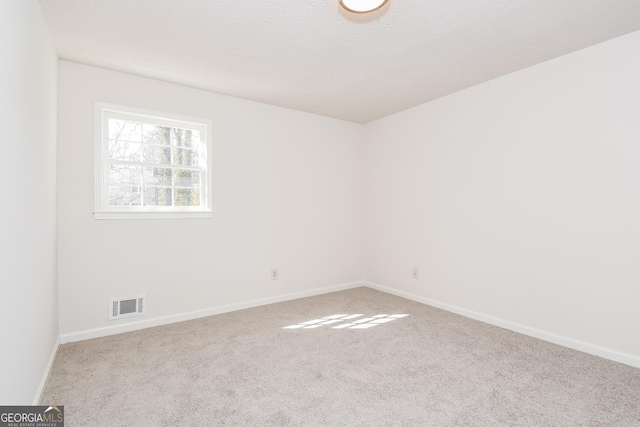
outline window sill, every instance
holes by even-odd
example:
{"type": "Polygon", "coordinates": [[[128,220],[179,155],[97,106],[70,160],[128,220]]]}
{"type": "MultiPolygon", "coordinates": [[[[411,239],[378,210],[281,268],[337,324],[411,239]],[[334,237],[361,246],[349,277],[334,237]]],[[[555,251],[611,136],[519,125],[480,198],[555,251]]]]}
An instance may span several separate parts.
{"type": "Polygon", "coordinates": [[[94,220],[116,220],[145,219],[143,220],[154,219],[212,219],[214,212],[94,212],[94,220]]]}

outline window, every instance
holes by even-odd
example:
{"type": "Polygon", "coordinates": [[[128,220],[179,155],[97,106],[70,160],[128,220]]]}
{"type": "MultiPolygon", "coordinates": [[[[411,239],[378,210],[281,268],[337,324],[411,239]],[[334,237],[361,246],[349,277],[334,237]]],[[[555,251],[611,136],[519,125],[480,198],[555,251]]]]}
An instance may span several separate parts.
{"type": "Polygon", "coordinates": [[[95,219],[157,218],[212,218],[211,189],[211,121],[178,116],[126,107],[97,103],[95,122],[95,188],[96,200],[95,219]]]}

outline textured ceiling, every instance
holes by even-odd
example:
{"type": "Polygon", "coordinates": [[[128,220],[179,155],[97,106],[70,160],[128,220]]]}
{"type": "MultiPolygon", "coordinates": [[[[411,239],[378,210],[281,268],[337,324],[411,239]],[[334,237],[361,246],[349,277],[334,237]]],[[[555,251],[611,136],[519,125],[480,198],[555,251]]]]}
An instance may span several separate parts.
{"type": "Polygon", "coordinates": [[[340,9],[336,0],[40,0],[59,58],[203,89],[219,93],[361,123],[365,123],[540,62],[640,29],[640,0],[393,0],[375,14],[350,16],[340,9]]]}

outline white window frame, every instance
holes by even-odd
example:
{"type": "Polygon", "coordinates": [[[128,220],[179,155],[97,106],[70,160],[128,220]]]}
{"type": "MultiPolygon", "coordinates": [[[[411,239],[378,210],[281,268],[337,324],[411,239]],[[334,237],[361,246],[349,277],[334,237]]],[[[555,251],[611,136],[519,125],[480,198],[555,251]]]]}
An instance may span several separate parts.
{"type": "Polygon", "coordinates": [[[206,119],[196,118],[149,110],[100,102],[95,102],[94,132],[95,148],[95,204],[94,219],[167,219],[190,218],[213,218],[212,194],[212,122],[206,119]],[[108,117],[124,117],[134,121],[143,121],[148,120],[150,123],[174,127],[186,127],[192,129],[201,129],[201,139],[206,157],[206,167],[201,169],[202,178],[200,192],[201,206],[110,206],[109,202],[108,157],[109,138],[108,127],[108,117]]]}

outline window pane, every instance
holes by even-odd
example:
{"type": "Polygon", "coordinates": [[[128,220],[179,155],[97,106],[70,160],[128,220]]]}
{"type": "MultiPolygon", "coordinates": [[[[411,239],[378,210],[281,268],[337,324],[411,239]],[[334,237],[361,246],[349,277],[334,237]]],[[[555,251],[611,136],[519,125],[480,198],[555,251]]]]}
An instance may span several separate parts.
{"type": "Polygon", "coordinates": [[[149,184],[163,186],[172,186],[172,170],[167,168],[158,168],[144,167],[144,183],[149,184]]]}
{"type": "Polygon", "coordinates": [[[174,206],[200,206],[200,189],[174,189],[174,195],[175,197],[174,206]]]}
{"type": "Polygon", "coordinates": [[[174,186],[179,187],[200,187],[200,171],[196,170],[174,169],[174,186]]]}
{"type": "Polygon", "coordinates": [[[139,186],[116,186],[109,188],[109,204],[112,206],[140,206],[141,197],[140,188],[139,186]]]}
{"type": "Polygon", "coordinates": [[[125,141],[142,142],[142,125],[138,122],[128,121],[117,119],[109,119],[109,138],[116,140],[125,141]]]}
{"type": "Polygon", "coordinates": [[[182,147],[191,146],[191,137],[192,131],[179,128],[172,128],[172,138],[171,143],[172,145],[182,147]]]}
{"type": "Polygon", "coordinates": [[[198,166],[199,155],[198,151],[189,149],[177,148],[173,148],[173,164],[183,166],[198,166]]]}
{"type": "Polygon", "coordinates": [[[110,185],[119,185],[124,184],[141,185],[141,167],[135,166],[112,164],[110,166],[109,181],[110,185]]]}
{"type": "Polygon", "coordinates": [[[141,158],[140,154],[142,146],[141,143],[124,142],[120,142],[113,140],[109,140],[109,156],[111,159],[136,162],[139,162],[141,158]]]}
{"type": "Polygon", "coordinates": [[[190,140],[191,145],[186,145],[196,149],[200,144],[200,131],[192,131],[191,138],[191,142],[190,140]]]}
{"type": "Polygon", "coordinates": [[[144,189],[144,206],[172,206],[172,188],[146,187],[144,189]]]}
{"type": "Polygon", "coordinates": [[[163,164],[171,164],[171,149],[159,146],[155,146],[145,145],[144,150],[144,161],[148,163],[163,164]]]}
{"type": "Polygon", "coordinates": [[[158,144],[162,145],[166,145],[170,144],[171,140],[171,128],[149,124],[144,124],[143,129],[144,141],[148,143],[158,144]]]}
{"type": "Polygon", "coordinates": [[[195,148],[199,145],[199,132],[189,129],[180,129],[180,139],[176,138],[176,141],[174,145],[182,147],[195,148]]]}

